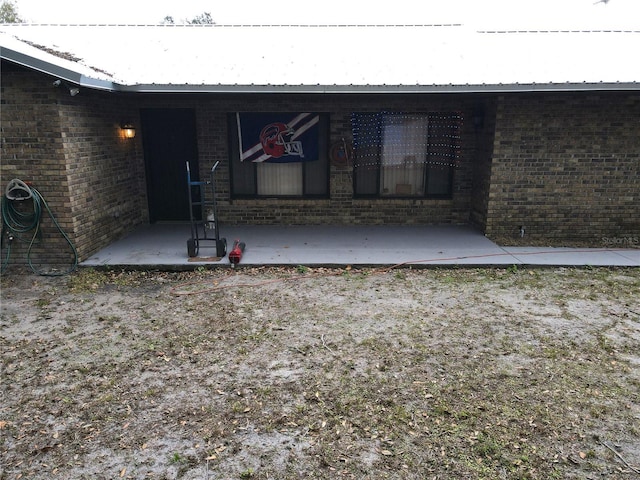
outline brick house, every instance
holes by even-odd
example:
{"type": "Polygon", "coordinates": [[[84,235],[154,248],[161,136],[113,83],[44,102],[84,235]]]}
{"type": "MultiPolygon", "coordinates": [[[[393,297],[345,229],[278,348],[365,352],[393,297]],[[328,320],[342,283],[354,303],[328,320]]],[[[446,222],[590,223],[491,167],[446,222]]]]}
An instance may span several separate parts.
{"type": "Polygon", "coordinates": [[[602,238],[637,238],[640,234],[640,66],[625,57],[640,46],[640,31],[480,31],[457,25],[355,26],[234,26],[0,25],[2,108],[2,186],[14,177],[30,181],[44,196],[83,259],[144,223],[187,221],[186,161],[203,177],[219,161],[216,177],[220,221],[229,224],[471,224],[496,241],[512,241],[526,224],[527,240],[559,245],[582,243],[602,245],[602,238]],[[266,144],[254,139],[264,158],[253,161],[243,144],[253,124],[281,126],[270,138],[282,151],[267,155],[266,144]],[[310,140],[301,141],[288,122],[304,122],[307,117],[310,140]],[[135,138],[124,138],[123,123],[129,123],[137,130],[135,138]]]}

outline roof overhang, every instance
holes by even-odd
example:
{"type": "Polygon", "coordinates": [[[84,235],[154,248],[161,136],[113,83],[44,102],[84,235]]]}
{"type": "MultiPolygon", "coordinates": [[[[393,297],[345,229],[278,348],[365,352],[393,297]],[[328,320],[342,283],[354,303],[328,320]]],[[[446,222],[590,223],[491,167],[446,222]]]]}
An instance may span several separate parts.
{"type": "Polygon", "coordinates": [[[0,58],[29,69],[37,71],[80,86],[100,90],[113,91],[117,91],[122,87],[111,81],[105,80],[86,75],[72,65],[67,67],[58,62],[54,63],[43,59],[2,46],[0,49],[0,58]]]}
{"type": "Polygon", "coordinates": [[[640,30],[600,31],[483,31],[456,24],[448,25],[328,26],[249,26],[218,25],[170,27],[154,25],[0,25],[0,58],[86,88],[112,92],[143,94],[263,94],[267,93],[330,94],[433,94],[603,91],[640,91],[640,66],[627,58],[627,53],[640,47],[640,30]]]}

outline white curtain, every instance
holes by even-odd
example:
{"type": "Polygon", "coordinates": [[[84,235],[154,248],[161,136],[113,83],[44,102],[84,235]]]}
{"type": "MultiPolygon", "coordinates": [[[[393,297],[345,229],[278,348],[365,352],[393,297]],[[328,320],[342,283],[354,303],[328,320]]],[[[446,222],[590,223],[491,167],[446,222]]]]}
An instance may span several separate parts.
{"type": "Polygon", "coordinates": [[[381,195],[400,196],[420,196],[424,195],[425,164],[427,159],[428,131],[428,115],[412,115],[388,114],[383,117],[381,180],[381,195]]]}
{"type": "Polygon", "coordinates": [[[259,163],[257,166],[257,195],[303,195],[303,167],[302,162],[292,162],[290,163],[259,163]]]}

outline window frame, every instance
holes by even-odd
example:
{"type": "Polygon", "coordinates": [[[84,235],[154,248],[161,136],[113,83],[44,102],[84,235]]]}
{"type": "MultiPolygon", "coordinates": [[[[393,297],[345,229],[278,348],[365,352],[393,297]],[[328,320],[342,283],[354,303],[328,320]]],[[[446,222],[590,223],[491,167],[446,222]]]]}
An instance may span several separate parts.
{"type": "MultiPolygon", "coordinates": [[[[299,200],[312,199],[325,199],[330,197],[330,172],[329,149],[329,117],[328,113],[314,112],[319,115],[318,150],[318,160],[298,162],[302,164],[302,194],[258,194],[258,168],[259,162],[240,162],[240,156],[239,139],[236,116],[238,112],[232,112],[227,115],[228,135],[228,155],[229,159],[230,199],[254,199],[258,200],[275,199],[295,199],[299,200]],[[307,193],[311,187],[308,183],[314,175],[312,167],[320,161],[320,168],[325,179],[312,186],[316,189],[323,190],[322,193],[307,193]],[[245,173],[251,173],[251,189],[254,193],[249,193],[245,190],[238,192],[236,180],[244,174],[240,169],[245,169],[245,173]]],[[[272,112],[289,116],[290,112],[272,112]]],[[[267,163],[262,166],[270,165],[267,163]]]]}
{"type": "Polygon", "coordinates": [[[453,198],[455,179],[455,172],[459,156],[460,144],[460,135],[462,116],[459,112],[446,112],[442,113],[432,112],[384,112],[354,112],[352,122],[356,115],[361,115],[369,117],[368,127],[371,128],[373,124],[370,119],[379,117],[376,134],[366,133],[370,137],[376,137],[377,148],[372,149],[369,144],[369,156],[375,150],[376,162],[369,162],[363,161],[359,165],[358,150],[354,122],[352,126],[354,138],[353,189],[353,198],[385,199],[436,199],[449,200],[453,198]],[[424,192],[420,194],[383,194],[382,189],[383,168],[384,166],[382,156],[384,146],[382,128],[384,116],[424,116],[428,118],[427,127],[427,138],[426,157],[429,158],[437,153],[433,152],[435,143],[431,141],[431,129],[437,125],[436,119],[446,119],[454,124],[450,126],[456,130],[450,137],[452,141],[446,148],[456,152],[454,156],[455,160],[448,165],[448,179],[446,183],[446,193],[430,193],[429,186],[430,176],[433,165],[426,161],[423,176],[424,192]],[[359,168],[375,169],[375,192],[368,192],[362,193],[358,185],[366,174],[357,172],[359,168]]]}

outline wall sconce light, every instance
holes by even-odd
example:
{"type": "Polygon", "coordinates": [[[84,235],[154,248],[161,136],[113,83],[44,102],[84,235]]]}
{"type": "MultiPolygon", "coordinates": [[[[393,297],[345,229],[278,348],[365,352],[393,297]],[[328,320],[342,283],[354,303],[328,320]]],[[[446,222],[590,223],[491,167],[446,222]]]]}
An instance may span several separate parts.
{"type": "Polygon", "coordinates": [[[132,123],[128,122],[122,124],[121,128],[124,136],[125,138],[130,139],[134,138],[136,134],[136,132],[135,128],[132,123]]]}

